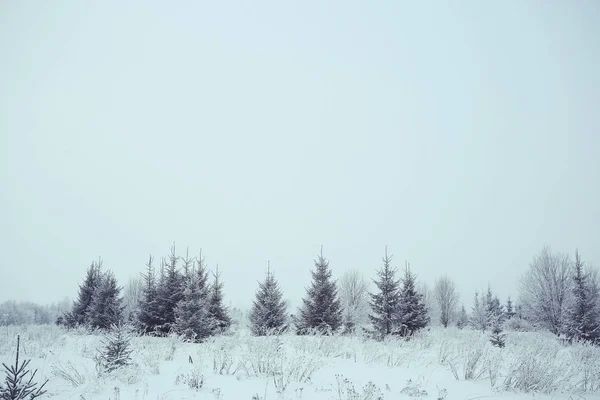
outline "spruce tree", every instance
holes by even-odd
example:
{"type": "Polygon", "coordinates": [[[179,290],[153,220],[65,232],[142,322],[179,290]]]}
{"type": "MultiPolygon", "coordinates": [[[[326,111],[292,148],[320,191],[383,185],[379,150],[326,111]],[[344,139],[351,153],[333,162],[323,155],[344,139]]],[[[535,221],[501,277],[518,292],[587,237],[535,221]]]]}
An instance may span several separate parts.
{"type": "Polygon", "coordinates": [[[192,275],[194,266],[195,264],[195,259],[189,256],[189,248],[187,248],[185,257],[182,258],[183,276],[184,281],[183,285],[187,287],[187,283],[186,281],[190,279],[192,275]]]}
{"type": "Polygon", "coordinates": [[[108,330],[114,325],[121,325],[123,317],[123,310],[122,299],[120,295],[121,290],[114,275],[110,270],[103,274],[101,283],[94,294],[89,309],[89,326],[94,329],[108,330]]]}
{"type": "Polygon", "coordinates": [[[194,270],[193,274],[198,280],[198,284],[201,289],[202,293],[208,298],[210,290],[210,285],[208,281],[209,277],[209,273],[206,266],[204,257],[202,255],[202,250],[200,250],[199,256],[195,259],[194,270]]]}
{"type": "Polygon", "coordinates": [[[177,267],[177,263],[180,258],[176,256],[175,247],[173,243],[169,257],[169,261],[166,263],[160,285],[158,289],[159,307],[159,313],[162,323],[157,329],[163,334],[168,334],[171,330],[175,321],[175,309],[178,303],[183,299],[184,283],[184,279],[177,267]]]}
{"type": "Polygon", "coordinates": [[[208,291],[205,280],[203,281],[204,274],[191,271],[183,295],[183,300],[178,303],[175,312],[175,318],[174,331],[188,340],[201,341],[211,335],[214,327],[209,314],[208,291]]]}
{"type": "Polygon", "coordinates": [[[493,327],[496,322],[501,323],[505,320],[505,313],[503,308],[498,297],[495,295],[487,305],[486,314],[487,312],[487,320],[486,327],[493,327]]]}
{"type": "Polygon", "coordinates": [[[264,282],[259,282],[259,286],[253,304],[250,315],[251,330],[253,335],[259,336],[268,334],[270,332],[279,332],[286,326],[287,305],[283,298],[283,294],[276,279],[270,269],[270,264],[269,264],[264,282]]]}
{"type": "Polygon", "coordinates": [[[0,381],[0,400],[32,400],[42,396],[46,393],[45,386],[48,382],[47,379],[40,387],[34,380],[37,373],[37,369],[33,371],[28,367],[31,360],[27,360],[19,362],[20,350],[20,336],[17,334],[17,343],[15,363],[9,366],[3,363],[5,375],[4,384],[0,381]]]}
{"type": "Polygon", "coordinates": [[[423,300],[423,295],[416,290],[416,276],[412,273],[407,263],[404,276],[402,283],[402,287],[400,291],[400,301],[397,308],[396,318],[398,329],[396,333],[402,336],[410,336],[427,325],[430,320],[426,306],[423,300]]]}
{"type": "Polygon", "coordinates": [[[78,299],[74,303],[71,311],[64,315],[63,322],[67,327],[87,326],[89,321],[88,315],[91,302],[94,294],[101,282],[102,278],[102,261],[100,258],[97,262],[93,262],[87,271],[85,280],[79,287],[78,299]]]}
{"type": "Polygon", "coordinates": [[[227,330],[231,324],[231,320],[229,315],[229,311],[223,303],[224,299],[223,290],[223,284],[220,279],[220,275],[217,265],[217,270],[213,275],[214,279],[213,283],[210,287],[209,302],[209,316],[213,325],[213,333],[221,333],[227,330]]]}
{"type": "Polygon", "coordinates": [[[575,252],[575,259],[573,281],[573,303],[568,313],[566,326],[567,336],[570,340],[583,340],[593,342],[597,342],[600,337],[600,322],[596,300],[597,296],[594,294],[588,279],[589,275],[584,270],[584,263],[582,262],[578,251],[575,252]]]}
{"type": "Polygon", "coordinates": [[[499,319],[496,319],[493,324],[492,327],[492,332],[490,336],[490,342],[495,346],[501,348],[505,347],[505,335],[502,330],[502,326],[499,319]]]}
{"type": "Polygon", "coordinates": [[[374,280],[378,292],[371,295],[371,301],[370,305],[372,311],[369,317],[371,321],[375,332],[381,337],[391,334],[395,328],[394,323],[395,319],[394,316],[400,301],[399,284],[399,280],[395,277],[397,270],[391,264],[393,255],[388,255],[386,245],[383,261],[383,268],[377,271],[378,280],[374,280]]]}
{"type": "Polygon", "coordinates": [[[512,319],[516,314],[514,310],[513,304],[510,297],[509,296],[506,305],[506,318],[508,319],[512,319]]]}
{"type": "Polygon", "coordinates": [[[147,334],[155,332],[155,331],[163,322],[160,316],[158,293],[158,289],[156,279],[156,275],[152,263],[154,258],[150,255],[149,260],[146,264],[147,269],[145,274],[143,275],[145,284],[144,286],[142,299],[140,303],[140,311],[138,315],[138,323],[142,331],[147,334]]]}
{"type": "Polygon", "coordinates": [[[485,300],[485,306],[487,318],[486,324],[486,328],[492,328],[496,322],[501,323],[504,321],[504,309],[498,297],[493,295],[491,285],[488,284],[488,289],[485,300]]]}
{"type": "Polygon", "coordinates": [[[456,324],[459,329],[463,329],[464,327],[468,325],[469,322],[467,313],[464,304],[463,304],[460,311],[458,315],[456,324]]]}
{"type": "Polygon", "coordinates": [[[131,359],[130,356],[132,352],[130,344],[132,336],[131,331],[124,325],[120,324],[111,326],[111,332],[105,334],[101,349],[96,350],[98,353],[95,358],[97,370],[100,374],[109,373],[119,368],[125,367],[131,363],[131,359]]]}
{"type": "Polygon", "coordinates": [[[315,330],[322,333],[331,333],[335,332],[340,328],[342,321],[342,310],[338,295],[338,291],[336,283],[332,278],[332,273],[329,267],[329,262],[323,256],[321,247],[321,253],[315,262],[315,269],[311,271],[312,279],[311,285],[307,290],[306,296],[303,300],[303,304],[300,310],[298,333],[307,333],[311,330],[315,330]]]}

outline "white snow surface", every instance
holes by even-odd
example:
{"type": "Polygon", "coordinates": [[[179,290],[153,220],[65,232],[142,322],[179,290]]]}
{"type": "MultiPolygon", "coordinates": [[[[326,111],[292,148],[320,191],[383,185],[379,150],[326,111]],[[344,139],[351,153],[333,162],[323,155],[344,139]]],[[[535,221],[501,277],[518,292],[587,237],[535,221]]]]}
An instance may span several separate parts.
{"type": "Polygon", "coordinates": [[[531,333],[507,332],[507,347],[500,349],[490,345],[487,334],[470,330],[432,328],[409,340],[392,339],[381,342],[358,336],[340,336],[330,337],[285,335],[254,338],[242,329],[228,336],[215,337],[202,344],[185,343],[175,337],[164,338],[136,337],[132,340],[132,364],[109,375],[101,375],[96,371],[94,358],[103,336],[83,331],[67,331],[55,326],[3,327],[0,333],[0,362],[14,364],[17,334],[21,336],[21,359],[31,359],[31,367],[38,369],[37,380],[48,379],[46,399],[166,399],[216,399],[249,400],[302,399],[306,400],[449,399],[600,399],[600,349],[581,344],[565,346],[551,335],[541,332],[531,333]],[[464,379],[471,365],[472,377],[464,379]],[[194,382],[201,382],[200,388],[194,388],[194,382]]]}

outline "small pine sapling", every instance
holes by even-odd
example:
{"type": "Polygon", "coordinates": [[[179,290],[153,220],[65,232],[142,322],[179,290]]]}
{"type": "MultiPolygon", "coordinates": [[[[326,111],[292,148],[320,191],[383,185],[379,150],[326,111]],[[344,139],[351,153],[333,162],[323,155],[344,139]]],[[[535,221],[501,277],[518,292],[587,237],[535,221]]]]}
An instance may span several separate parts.
{"type": "Polygon", "coordinates": [[[503,333],[501,325],[499,322],[495,322],[497,323],[494,323],[492,328],[492,332],[490,336],[490,342],[495,346],[500,348],[504,348],[505,346],[505,333],[503,333]]]}
{"type": "Polygon", "coordinates": [[[99,349],[96,358],[96,366],[99,373],[109,373],[119,368],[129,365],[131,362],[130,354],[133,352],[130,348],[131,335],[127,328],[123,325],[113,326],[111,332],[107,333],[102,343],[103,347],[99,349]]]}
{"type": "Polygon", "coordinates": [[[5,384],[0,383],[0,400],[31,400],[41,396],[47,392],[43,389],[49,380],[46,380],[39,388],[33,380],[37,372],[37,369],[32,372],[27,368],[31,360],[27,360],[19,364],[20,337],[17,335],[17,348],[15,365],[10,367],[3,363],[5,370],[5,384]],[[30,375],[27,380],[28,373],[30,375]]]}

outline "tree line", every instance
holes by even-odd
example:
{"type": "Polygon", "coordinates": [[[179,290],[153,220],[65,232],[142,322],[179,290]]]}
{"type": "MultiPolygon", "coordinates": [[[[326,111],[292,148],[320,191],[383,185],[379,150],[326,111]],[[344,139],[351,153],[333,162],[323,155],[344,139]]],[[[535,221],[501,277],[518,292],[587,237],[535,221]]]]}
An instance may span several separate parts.
{"type": "MultiPolygon", "coordinates": [[[[259,282],[248,318],[252,335],[263,335],[291,330],[299,334],[322,333],[352,333],[360,329],[379,339],[391,335],[408,337],[432,323],[434,307],[437,312],[436,319],[439,325],[490,331],[500,346],[503,327],[517,330],[545,328],[570,340],[586,340],[597,342],[600,334],[599,289],[597,274],[594,269],[585,267],[577,251],[574,263],[564,254],[554,253],[547,247],[534,258],[522,280],[519,305],[513,304],[510,298],[503,303],[488,284],[487,291],[476,292],[470,314],[463,305],[459,308],[459,295],[455,284],[447,275],[437,278],[431,294],[426,285],[418,284],[416,275],[407,261],[402,272],[392,265],[393,256],[385,249],[381,268],[376,270],[375,289],[371,294],[362,275],[356,271],[347,271],[340,280],[335,280],[328,260],[320,253],[314,261],[311,283],[296,314],[288,315],[288,303],[283,300],[283,292],[269,264],[265,278],[259,282]]],[[[108,329],[123,322],[132,323],[142,334],[163,335],[175,333],[191,340],[200,341],[212,335],[226,332],[232,324],[230,310],[224,305],[224,286],[217,268],[215,272],[209,272],[202,257],[177,256],[174,244],[169,255],[163,258],[157,272],[154,267],[154,259],[150,255],[142,280],[124,289],[125,299],[112,272],[103,270],[101,260],[92,263],[79,289],[78,297],[70,311],[61,316],[57,322],[68,327],[82,326],[97,329],[108,329]]]]}
{"type": "Polygon", "coordinates": [[[0,326],[13,325],[51,324],[61,315],[70,308],[70,301],[66,299],[60,302],[48,305],[42,305],[32,302],[19,302],[12,300],[5,301],[0,304],[0,326]]]}

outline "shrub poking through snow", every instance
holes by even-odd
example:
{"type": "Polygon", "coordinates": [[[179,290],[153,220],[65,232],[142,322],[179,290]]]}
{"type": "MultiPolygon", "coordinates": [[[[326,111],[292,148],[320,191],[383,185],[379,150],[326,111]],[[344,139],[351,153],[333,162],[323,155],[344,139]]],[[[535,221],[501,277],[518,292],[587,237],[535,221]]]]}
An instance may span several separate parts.
{"type": "Polygon", "coordinates": [[[43,389],[47,382],[47,380],[39,387],[33,380],[38,370],[30,371],[27,367],[31,360],[27,360],[19,364],[20,336],[17,336],[17,349],[15,362],[14,366],[11,365],[10,367],[3,363],[6,375],[4,384],[0,383],[0,400],[31,400],[41,396],[47,392],[43,389]]]}
{"type": "Polygon", "coordinates": [[[175,384],[178,385],[181,383],[185,384],[191,389],[198,391],[203,387],[204,383],[204,377],[199,369],[194,369],[186,374],[180,374],[176,377],[175,384]]]}
{"type": "Polygon", "coordinates": [[[62,379],[66,381],[74,387],[78,387],[85,383],[86,379],[85,377],[70,360],[64,364],[59,362],[53,365],[51,373],[55,377],[62,379]]]}
{"type": "Polygon", "coordinates": [[[352,383],[348,379],[343,377],[342,375],[336,374],[337,387],[336,390],[337,400],[383,400],[383,392],[372,382],[368,382],[362,389],[362,391],[357,391],[352,383]]]}
{"type": "Polygon", "coordinates": [[[421,385],[417,382],[413,382],[409,379],[407,382],[407,386],[406,387],[402,389],[400,393],[408,396],[409,397],[424,397],[428,396],[428,393],[424,390],[421,389],[421,385]]]}
{"type": "Polygon", "coordinates": [[[133,352],[130,348],[131,334],[129,330],[123,325],[113,326],[112,331],[106,334],[103,342],[102,343],[103,347],[98,349],[98,353],[95,359],[98,372],[103,373],[109,373],[119,368],[129,365],[131,362],[130,354],[133,352]]]}

